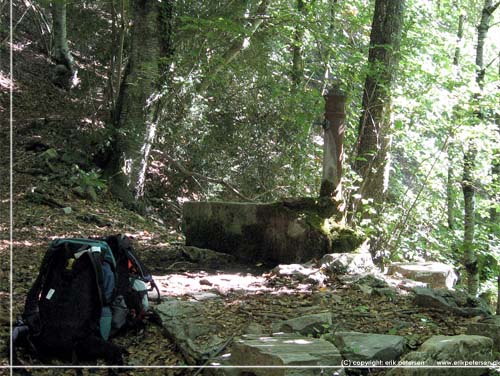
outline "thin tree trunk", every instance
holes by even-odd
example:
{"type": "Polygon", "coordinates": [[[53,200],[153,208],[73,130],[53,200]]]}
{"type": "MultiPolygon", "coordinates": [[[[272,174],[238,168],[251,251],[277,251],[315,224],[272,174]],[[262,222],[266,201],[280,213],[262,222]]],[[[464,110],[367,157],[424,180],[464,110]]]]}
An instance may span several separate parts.
{"type": "Polygon", "coordinates": [[[473,171],[477,152],[472,141],[470,141],[467,149],[464,153],[464,165],[463,172],[462,187],[464,198],[464,238],[463,242],[464,258],[464,264],[467,274],[467,284],[468,292],[473,295],[477,294],[479,287],[479,276],[477,255],[474,249],[475,210],[475,190],[473,180],[473,171]]]}
{"type": "MultiPolygon", "coordinates": [[[[446,190],[447,214],[447,221],[449,230],[454,230],[456,226],[455,223],[454,207],[455,199],[453,184],[455,180],[453,172],[454,170],[453,166],[454,164],[453,159],[454,149],[455,147],[453,129],[450,129],[450,134],[449,143],[447,148],[448,164],[446,190]]],[[[458,70],[460,54],[460,46],[463,36],[464,24],[465,16],[461,13],[459,17],[457,36],[457,44],[455,50],[453,61],[453,64],[458,70]]],[[[453,117],[453,123],[455,123],[455,117],[453,117]]]]}
{"type": "MultiPolygon", "coordinates": [[[[363,180],[360,190],[361,198],[366,199],[372,199],[375,207],[379,207],[384,202],[388,179],[388,167],[390,140],[391,114],[391,88],[395,79],[395,72],[397,68],[399,59],[399,49],[402,32],[403,16],[405,1],[381,0],[376,0],[370,39],[369,62],[370,69],[365,81],[362,105],[362,113],[359,124],[356,157],[353,168],[363,180]]],[[[359,200],[354,200],[351,204],[354,213],[358,208],[359,200]]]]}
{"type": "Polygon", "coordinates": [[[67,40],[66,25],[66,0],[57,0],[53,2],[51,9],[53,21],[54,58],[56,64],[65,66],[69,72],[73,73],[73,59],[70,53],[67,40]]]}
{"type": "MultiPolygon", "coordinates": [[[[125,40],[126,30],[126,23],[125,19],[126,15],[125,10],[125,0],[120,0],[120,23],[119,42],[119,46],[117,55],[116,66],[116,82],[114,86],[116,90],[114,90],[118,93],[120,89],[123,66],[123,52],[125,40]]],[[[114,98],[114,102],[117,100],[114,98]]]]}
{"type": "MultiPolygon", "coordinates": [[[[292,69],[291,76],[295,89],[299,86],[302,80],[303,76],[304,65],[303,60],[302,53],[303,47],[302,49],[304,34],[304,28],[302,24],[303,20],[300,19],[295,26],[295,30],[292,45],[292,69]]],[[[304,0],[297,0],[297,12],[299,17],[302,18],[305,14],[305,7],[304,0]]]]}
{"type": "Polygon", "coordinates": [[[488,31],[489,31],[491,19],[494,11],[500,6],[500,2],[493,4],[492,0],[485,0],[483,8],[481,14],[481,19],[478,28],[478,39],[476,51],[476,62],[477,68],[476,77],[476,81],[481,89],[483,88],[484,84],[484,78],[485,74],[484,65],[484,46],[488,31]]]}
{"type": "MultiPolygon", "coordinates": [[[[490,230],[492,243],[500,238],[500,226],[499,219],[500,219],[498,206],[500,202],[500,147],[497,142],[492,161],[492,172],[493,192],[490,198],[491,204],[489,211],[491,228],[490,230]]],[[[495,117],[497,135],[497,139],[500,143],[500,109],[497,109],[495,117]]],[[[500,316],[500,273],[498,279],[498,290],[496,314],[500,316]]],[[[500,76],[500,51],[499,54],[499,59],[498,72],[500,76]]],[[[498,88],[500,91],[500,84],[498,88]]],[[[499,268],[500,266],[500,259],[499,262],[499,268]]]]}

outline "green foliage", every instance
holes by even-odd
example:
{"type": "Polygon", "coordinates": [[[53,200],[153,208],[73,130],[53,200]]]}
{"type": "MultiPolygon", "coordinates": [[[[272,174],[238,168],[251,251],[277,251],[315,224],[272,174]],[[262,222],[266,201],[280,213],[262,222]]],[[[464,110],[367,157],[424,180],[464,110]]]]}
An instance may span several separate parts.
{"type": "Polygon", "coordinates": [[[93,201],[97,201],[97,194],[100,192],[105,192],[107,189],[107,184],[105,180],[101,177],[101,173],[96,170],[92,170],[88,172],[82,170],[75,164],[73,168],[74,174],[70,179],[70,183],[76,193],[83,197],[91,199],[93,201]]]}
{"type": "MultiPolygon", "coordinates": [[[[178,205],[189,199],[237,199],[223,184],[187,176],[174,168],[165,155],[182,163],[187,170],[230,183],[246,196],[263,201],[271,201],[284,196],[317,196],[321,177],[322,147],[323,90],[336,82],[347,94],[343,188],[347,198],[355,197],[363,182],[350,167],[354,163],[364,79],[369,70],[377,69],[366,64],[374,1],[305,1],[305,11],[298,12],[295,1],[272,1],[264,14],[256,13],[261,1],[205,2],[185,0],[174,4],[173,55],[161,60],[167,68],[159,93],[163,104],[146,183],[147,198],[157,203],[173,202],[178,205]],[[302,84],[296,88],[291,78],[293,46],[300,46],[304,65],[302,84]],[[302,41],[294,40],[298,29],[304,31],[302,41]],[[263,22],[254,30],[257,20],[263,22]]],[[[500,249],[498,245],[499,224],[489,223],[490,209],[500,207],[495,199],[500,193],[499,181],[491,173],[493,158],[499,155],[497,125],[494,120],[500,101],[498,63],[500,10],[496,10],[485,48],[486,73],[484,90],[480,92],[476,79],[475,52],[478,22],[483,0],[441,1],[407,0],[405,21],[396,86],[393,90],[393,126],[391,132],[391,166],[387,200],[383,207],[375,208],[370,200],[359,197],[364,214],[352,213],[355,224],[368,236],[373,236],[385,260],[437,260],[459,265],[462,259],[463,203],[461,183],[464,146],[472,139],[478,148],[477,162],[473,172],[476,191],[476,242],[482,280],[492,280],[497,272],[500,249]],[[457,41],[458,20],[461,13],[466,15],[458,66],[453,63],[457,41]],[[455,225],[451,230],[447,222],[447,194],[452,202],[451,212],[455,225]],[[451,186],[447,188],[449,166],[451,186]]],[[[89,70],[97,70],[105,77],[112,52],[108,3],[97,2],[73,3],[68,4],[68,18],[80,20],[69,24],[68,36],[72,46],[87,58],[78,61],[89,70]]],[[[95,171],[76,171],[71,183],[78,187],[92,187],[96,192],[106,190],[99,172],[95,171]]],[[[92,98],[101,98],[105,89],[84,77],[81,89],[92,98]]],[[[104,129],[96,129],[91,136],[108,150],[113,129],[109,125],[104,129]]],[[[129,46],[128,35],[124,46],[129,46]]]]}

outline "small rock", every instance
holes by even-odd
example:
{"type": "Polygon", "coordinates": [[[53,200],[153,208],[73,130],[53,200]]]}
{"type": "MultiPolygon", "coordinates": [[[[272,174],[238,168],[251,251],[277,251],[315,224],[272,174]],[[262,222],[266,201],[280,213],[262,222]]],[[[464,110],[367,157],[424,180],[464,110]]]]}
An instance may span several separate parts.
{"type": "Polygon", "coordinates": [[[317,335],[322,334],[328,331],[332,324],[332,316],[331,312],[323,312],[325,313],[314,314],[303,316],[273,324],[273,332],[295,333],[299,333],[303,335],[317,335]]]}
{"type": "Polygon", "coordinates": [[[213,286],[213,283],[211,282],[207,279],[201,279],[199,282],[200,285],[213,286]]]}
{"type": "Polygon", "coordinates": [[[62,207],[62,211],[65,213],[63,214],[71,214],[72,212],[72,208],[70,207],[65,207],[63,209],[62,207]]]}

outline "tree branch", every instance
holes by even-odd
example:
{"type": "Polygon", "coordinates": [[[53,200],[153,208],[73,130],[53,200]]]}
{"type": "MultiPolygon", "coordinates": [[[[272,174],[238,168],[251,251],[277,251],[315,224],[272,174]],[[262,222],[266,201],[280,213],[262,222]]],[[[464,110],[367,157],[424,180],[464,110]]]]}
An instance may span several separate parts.
{"type": "Polygon", "coordinates": [[[493,4],[489,7],[484,9],[488,12],[489,15],[492,15],[493,11],[494,13],[495,11],[500,5],[500,1],[499,1],[495,4],[493,4]]]}
{"type": "Polygon", "coordinates": [[[198,88],[198,92],[204,92],[209,86],[211,77],[218,73],[233,61],[245,48],[245,40],[250,40],[264,21],[267,20],[266,14],[270,1],[271,0],[262,0],[258,7],[256,16],[261,16],[258,18],[254,18],[245,36],[241,39],[237,39],[222,56],[222,62],[210,70],[200,83],[198,88]]]}
{"type": "Polygon", "coordinates": [[[198,178],[209,182],[223,185],[241,199],[245,201],[254,201],[247,197],[242,194],[234,187],[230,184],[221,179],[212,178],[189,170],[183,166],[183,165],[166,154],[165,153],[161,153],[165,159],[167,159],[169,163],[173,165],[180,173],[189,177],[198,178]]]}

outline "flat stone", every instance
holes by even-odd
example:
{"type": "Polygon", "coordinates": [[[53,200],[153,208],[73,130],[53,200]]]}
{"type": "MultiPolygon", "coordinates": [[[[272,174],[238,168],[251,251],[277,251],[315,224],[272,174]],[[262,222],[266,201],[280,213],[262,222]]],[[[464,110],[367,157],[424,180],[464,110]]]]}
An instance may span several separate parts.
{"type": "Polygon", "coordinates": [[[433,262],[421,262],[417,263],[394,263],[389,265],[388,268],[387,274],[392,275],[398,274],[406,278],[426,283],[428,287],[435,288],[444,288],[453,289],[458,279],[458,277],[452,266],[443,263],[433,262]]]}
{"type": "Polygon", "coordinates": [[[273,332],[295,333],[299,333],[305,336],[312,335],[317,335],[325,333],[328,331],[332,324],[332,315],[330,311],[322,313],[307,315],[287,320],[272,325],[273,332]]]}
{"type": "Polygon", "coordinates": [[[476,323],[470,323],[467,330],[467,334],[484,336],[493,339],[494,351],[500,352],[500,316],[496,315],[482,320],[476,323]]]}
{"type": "Polygon", "coordinates": [[[393,335],[387,335],[345,331],[327,335],[322,337],[333,343],[340,351],[344,359],[366,361],[364,360],[383,361],[398,360],[404,352],[405,345],[405,341],[404,337],[393,335]]]}
{"type": "MultiPolygon", "coordinates": [[[[431,366],[442,365],[437,363],[444,361],[448,362],[461,361],[479,361],[489,362],[493,361],[493,356],[492,352],[493,342],[490,338],[473,335],[459,335],[455,336],[434,336],[422,344],[422,345],[417,351],[411,352],[404,356],[400,362],[405,362],[409,365],[431,366]]],[[[450,367],[437,369],[425,368],[394,368],[386,374],[389,376],[479,376],[487,373],[487,368],[466,368],[450,367]]]]}
{"type": "MultiPolygon", "coordinates": [[[[232,349],[231,360],[231,365],[286,366],[336,366],[341,364],[341,357],[337,348],[331,343],[324,340],[288,334],[271,337],[245,336],[235,341],[232,349]]],[[[259,376],[313,376],[325,374],[321,368],[253,368],[249,367],[246,372],[250,371],[252,375],[259,376]]],[[[335,369],[328,369],[328,373],[333,373],[335,369]]]]}
{"type": "Polygon", "coordinates": [[[455,292],[444,289],[416,288],[414,290],[415,295],[414,300],[415,304],[427,308],[432,308],[442,310],[457,315],[465,317],[484,316],[489,316],[490,314],[489,308],[479,299],[462,292],[455,292]]]}
{"type": "Polygon", "coordinates": [[[216,322],[208,321],[200,303],[187,301],[171,300],[160,304],[154,308],[160,319],[167,336],[174,342],[188,361],[194,364],[199,364],[210,358],[213,353],[225,340],[212,334],[218,332],[222,329],[216,322]]]}
{"type": "Polygon", "coordinates": [[[371,255],[368,251],[364,253],[336,253],[324,255],[321,260],[322,268],[337,274],[359,274],[373,271],[375,268],[371,255]]]}

